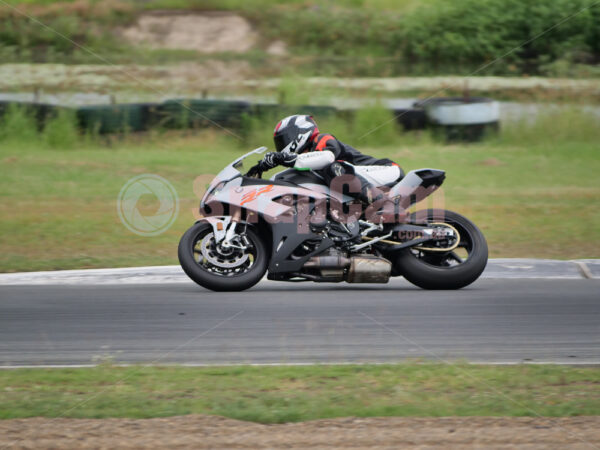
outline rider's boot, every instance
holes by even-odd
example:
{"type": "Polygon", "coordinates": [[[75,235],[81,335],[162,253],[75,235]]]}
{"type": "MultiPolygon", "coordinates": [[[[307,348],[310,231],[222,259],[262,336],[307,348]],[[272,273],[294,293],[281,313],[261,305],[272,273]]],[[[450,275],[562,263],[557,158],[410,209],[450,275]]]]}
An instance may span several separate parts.
{"type": "Polygon", "coordinates": [[[361,201],[368,205],[365,214],[366,219],[373,223],[398,223],[405,222],[407,218],[407,211],[400,206],[400,197],[389,197],[383,190],[371,185],[361,191],[361,201]]]}
{"type": "Polygon", "coordinates": [[[365,214],[365,218],[372,223],[393,223],[406,221],[407,216],[406,211],[399,204],[399,199],[389,197],[385,192],[369,182],[366,178],[356,173],[352,166],[343,162],[338,161],[331,164],[324,172],[325,177],[332,189],[342,192],[341,190],[334,188],[332,181],[337,177],[348,176],[352,177],[352,182],[346,180],[358,194],[354,196],[366,207],[365,214]]]}

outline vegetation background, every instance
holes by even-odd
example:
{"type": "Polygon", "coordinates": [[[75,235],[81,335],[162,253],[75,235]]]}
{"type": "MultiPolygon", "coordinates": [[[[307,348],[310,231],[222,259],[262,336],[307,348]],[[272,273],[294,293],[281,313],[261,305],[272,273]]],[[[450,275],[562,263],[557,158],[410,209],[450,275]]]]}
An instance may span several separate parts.
{"type": "MultiPolygon", "coordinates": [[[[477,76],[502,75],[518,81],[530,76],[584,78],[598,89],[575,96],[572,90],[530,91],[527,102],[550,102],[559,97],[564,107],[550,105],[534,119],[501,124],[500,132],[478,143],[448,145],[426,131],[406,132],[400,129],[382,102],[389,98],[382,91],[363,90],[361,96],[377,100],[348,116],[317,116],[322,128],[367,153],[396,160],[407,170],[434,166],[448,171],[444,191],[446,207],[468,216],[480,225],[489,241],[491,257],[591,258],[600,256],[599,160],[600,117],[585,108],[598,101],[600,49],[600,6],[589,0],[426,0],[345,0],[339,1],[279,0],[159,0],[137,1],[115,0],[11,0],[0,2],[0,63],[21,63],[27,70],[42,69],[51,63],[106,65],[106,70],[120,71],[106,62],[143,66],[179,66],[243,60],[252,66],[254,77],[275,77],[274,89],[253,92],[272,96],[289,105],[317,103],[332,97],[350,100],[355,93],[314,87],[305,83],[306,76],[327,75],[335,77],[469,74],[478,69],[477,76]],[[137,47],[121,39],[120,31],[146,12],[163,10],[188,12],[229,11],[247,18],[260,36],[256,48],[248,52],[207,54],[194,51],[137,47]],[[266,52],[273,40],[285,41],[288,53],[277,56],[266,52]]],[[[132,133],[126,127],[113,136],[80,130],[73,112],[65,108],[41,125],[26,109],[8,106],[0,120],[0,161],[3,173],[0,183],[0,271],[15,271],[165,264],[176,264],[177,241],[194,219],[202,186],[222,167],[248,149],[270,144],[275,115],[250,118],[230,135],[216,129],[167,130],[157,126],[144,133],[132,133]],[[171,230],[149,239],[132,234],[119,221],[116,210],[117,195],[128,179],[143,173],[156,173],[174,183],[181,200],[180,216],[171,230]]],[[[142,198],[139,207],[150,215],[157,208],[156,198],[142,198]]],[[[454,94],[463,88],[454,86],[435,93],[440,96],[454,94]]],[[[509,89],[494,92],[498,98],[512,98],[509,89]]],[[[418,97],[432,92],[411,92],[418,97]]]]}
{"type": "MultiPolygon", "coordinates": [[[[184,94],[212,95],[203,82],[219,82],[230,73],[209,69],[232,66],[245,68],[218,95],[250,95],[276,100],[288,106],[366,100],[351,115],[315,115],[322,129],[369,154],[394,159],[407,170],[431,166],[448,171],[442,194],[446,207],[468,216],[484,230],[492,257],[600,258],[600,157],[600,3],[591,0],[0,0],[0,259],[1,272],[177,264],[177,240],[195,219],[203,189],[221,167],[260,144],[272,147],[272,129],[278,118],[274,113],[247,118],[228,134],[217,128],[176,130],[158,126],[137,134],[125,125],[115,134],[100,134],[98,129],[82,129],[73,110],[66,108],[41,118],[30,109],[1,99],[34,92],[113,95],[123,85],[134,98],[159,97],[176,71],[191,87],[184,94]],[[494,76],[495,90],[480,89],[476,94],[537,104],[541,114],[501,124],[500,131],[479,142],[448,144],[427,130],[403,131],[384,104],[392,96],[424,97],[463,94],[471,77],[494,76]],[[232,12],[248,20],[259,39],[250,51],[214,53],[133,45],[123,38],[123,29],[136,23],[143,13],[177,13],[232,12]],[[141,237],[129,231],[119,220],[115,201],[129,179],[144,173],[158,174],[174,184],[180,199],[180,214],[171,229],[156,237],[141,237]],[[356,89],[314,87],[307,77],[330,77],[330,81],[369,77],[376,86],[382,77],[441,77],[460,75],[458,84],[418,89],[377,90],[368,84],[356,89]],[[543,79],[525,92],[513,87],[536,76],[543,79]],[[273,42],[282,42],[286,51],[276,55],[268,50],[273,42]],[[153,70],[163,76],[150,80],[143,74],[153,70]],[[240,88],[250,78],[265,83],[240,88]]],[[[108,359],[95,368],[0,370],[0,419],[65,416],[82,418],[133,417],[140,418],[200,413],[271,423],[344,416],[541,415],[546,416],[597,415],[599,375],[596,368],[536,365],[486,366],[412,363],[393,365],[278,367],[114,367],[108,359]]],[[[153,196],[143,196],[137,206],[143,214],[153,215],[159,204],[153,196]]]]}
{"type": "Polygon", "coordinates": [[[105,57],[113,63],[132,62],[150,64],[160,62],[202,60],[206,56],[193,51],[147,49],[143,52],[121,39],[120,27],[133,24],[140,13],[159,10],[200,12],[217,10],[234,12],[248,19],[260,34],[260,46],[248,54],[216,54],[210,58],[250,60],[257,65],[267,65],[271,73],[295,72],[305,75],[343,75],[348,76],[466,74],[502,57],[485,69],[485,74],[508,75],[597,76],[600,59],[600,7],[592,0],[426,0],[343,0],[339,1],[283,0],[144,0],[10,0],[0,3],[0,60],[22,62],[102,63],[97,56],[105,57]],[[283,40],[290,49],[284,65],[264,51],[272,40],[283,40]]]}

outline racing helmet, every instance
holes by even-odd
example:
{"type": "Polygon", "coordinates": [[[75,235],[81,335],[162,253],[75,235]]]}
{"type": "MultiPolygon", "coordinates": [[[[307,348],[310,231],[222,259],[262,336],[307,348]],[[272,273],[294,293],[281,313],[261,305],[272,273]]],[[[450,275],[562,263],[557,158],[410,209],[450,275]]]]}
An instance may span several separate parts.
{"type": "Polygon", "coordinates": [[[276,126],[274,132],[274,139],[275,147],[278,152],[295,153],[299,154],[305,151],[319,133],[317,125],[312,116],[306,115],[293,115],[283,118],[276,126]]]}

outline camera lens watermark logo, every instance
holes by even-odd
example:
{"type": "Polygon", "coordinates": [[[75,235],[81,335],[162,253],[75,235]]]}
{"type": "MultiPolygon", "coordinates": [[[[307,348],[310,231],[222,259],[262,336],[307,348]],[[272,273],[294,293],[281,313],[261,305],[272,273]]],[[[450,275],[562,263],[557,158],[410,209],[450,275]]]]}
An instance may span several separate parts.
{"type": "Polygon", "coordinates": [[[117,209],[120,220],[133,233],[143,236],[154,236],[162,233],[172,226],[179,213],[179,200],[175,189],[165,178],[152,174],[143,174],[130,179],[122,188],[117,199],[117,209]]]}

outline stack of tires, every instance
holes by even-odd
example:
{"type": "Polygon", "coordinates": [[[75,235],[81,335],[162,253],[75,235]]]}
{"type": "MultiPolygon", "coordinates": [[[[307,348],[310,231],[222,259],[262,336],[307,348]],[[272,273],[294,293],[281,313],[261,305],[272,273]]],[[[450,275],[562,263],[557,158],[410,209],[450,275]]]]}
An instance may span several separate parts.
{"type": "Polygon", "coordinates": [[[449,97],[445,98],[433,98],[415,103],[415,107],[422,108],[425,112],[428,121],[433,128],[435,133],[448,141],[458,141],[471,142],[480,140],[490,133],[499,130],[499,103],[491,99],[480,97],[449,97]]]}
{"type": "Polygon", "coordinates": [[[397,123],[406,131],[421,130],[427,128],[427,118],[426,114],[424,110],[420,108],[412,108],[410,109],[393,109],[392,111],[397,123]]]}

